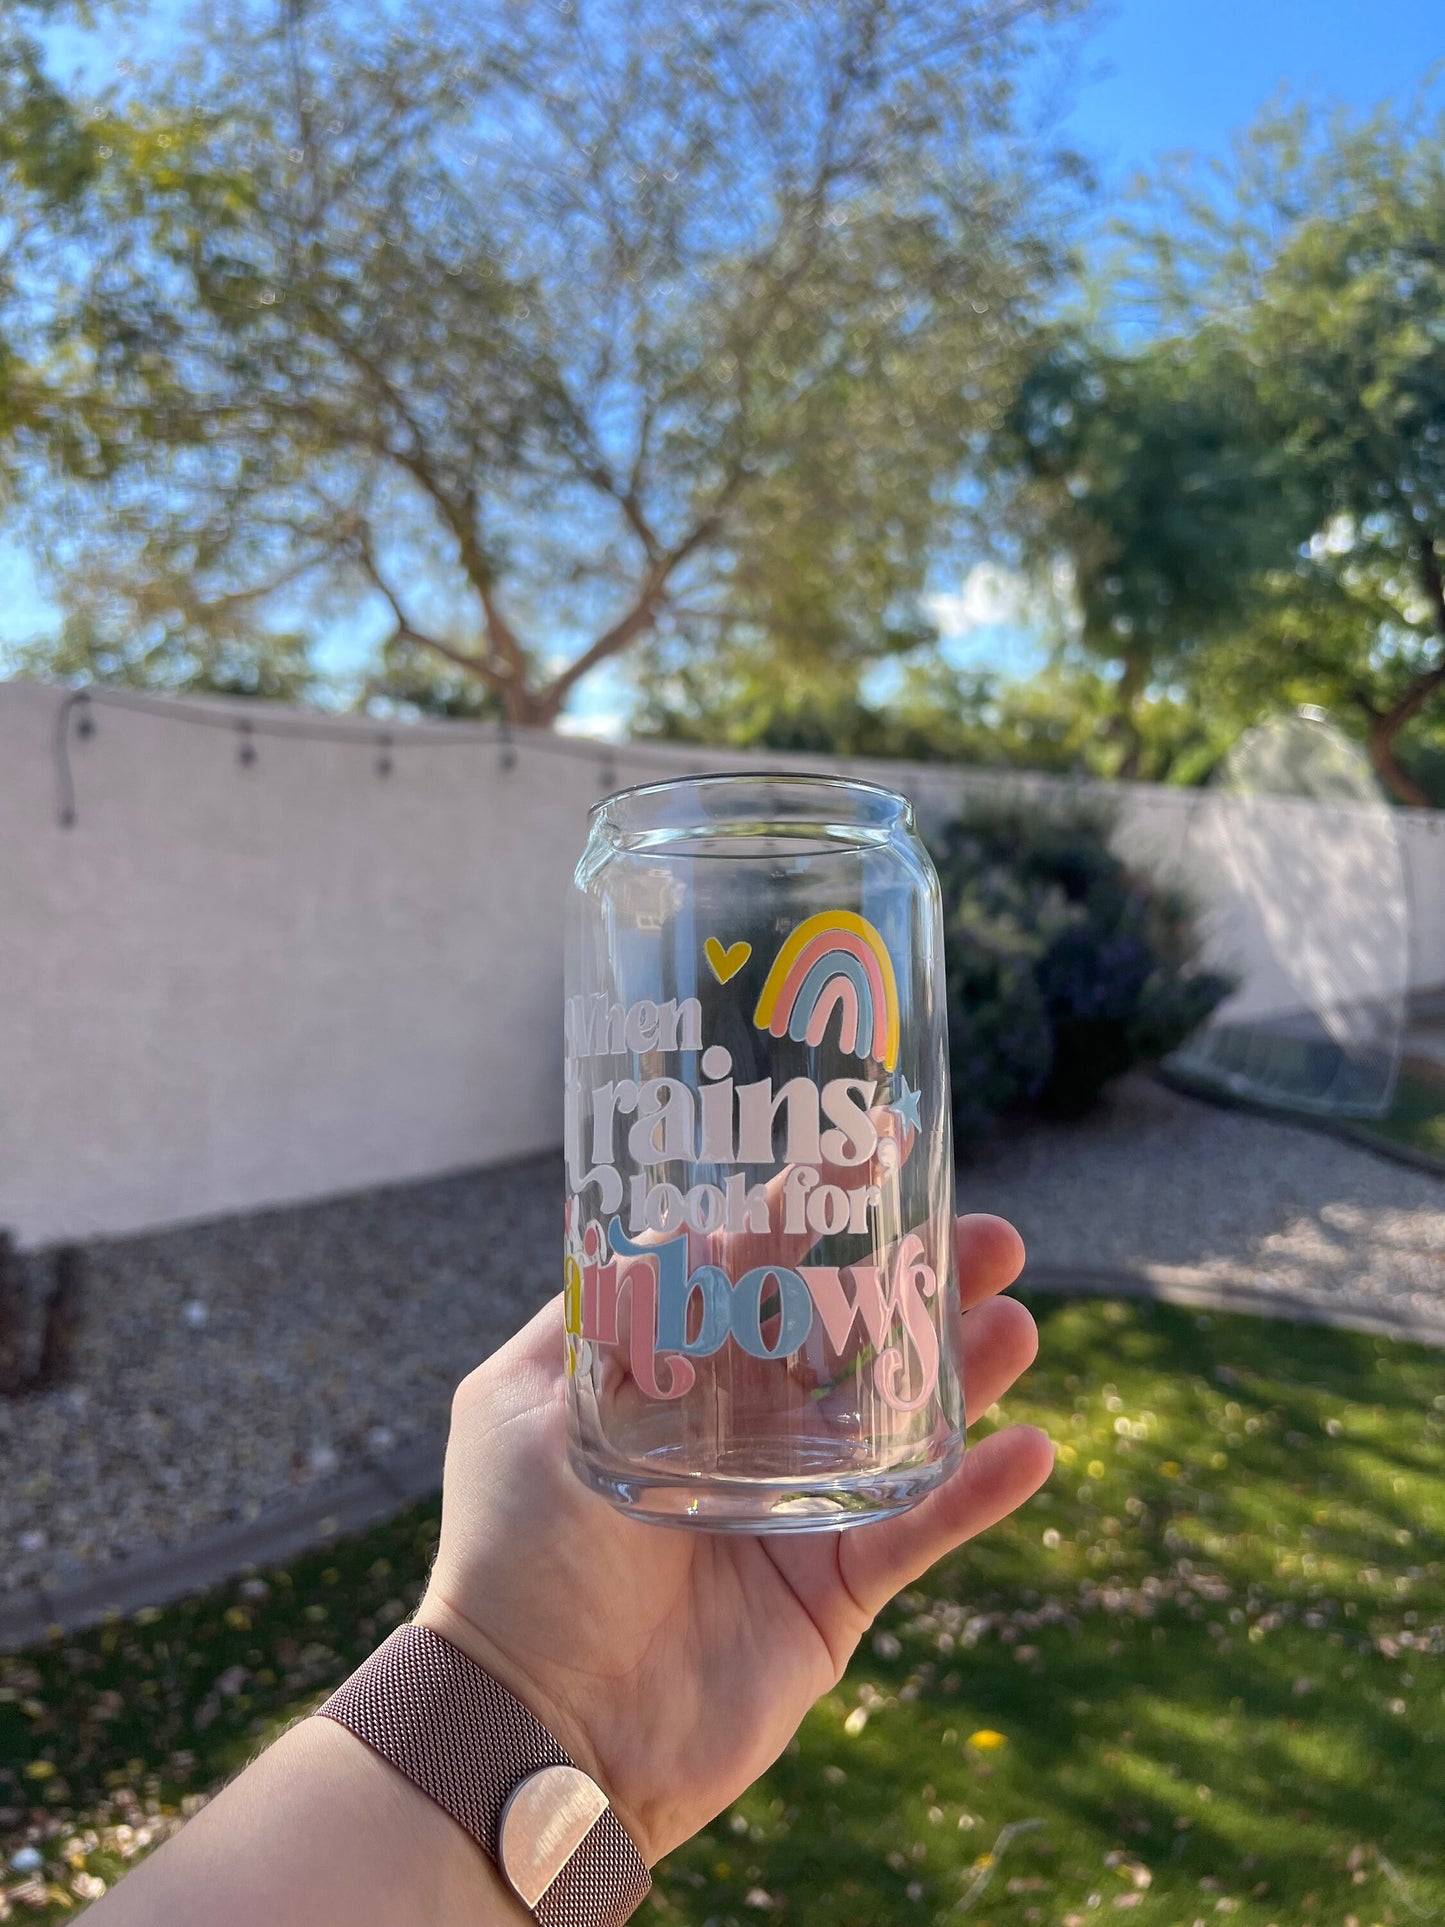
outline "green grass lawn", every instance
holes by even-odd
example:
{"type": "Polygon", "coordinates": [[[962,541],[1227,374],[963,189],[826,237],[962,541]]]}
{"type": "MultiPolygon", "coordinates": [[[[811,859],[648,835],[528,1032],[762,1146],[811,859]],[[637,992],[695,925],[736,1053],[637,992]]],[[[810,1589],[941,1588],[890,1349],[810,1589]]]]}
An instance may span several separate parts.
{"type": "MultiPolygon", "coordinates": [[[[1044,1358],[1014,1409],[1047,1425],[1060,1447],[1055,1481],[1017,1520],[947,1564],[892,1609],[773,1773],[663,1867],[643,1920],[741,1926],[769,1916],[817,1927],[968,1920],[972,1927],[1077,1927],[1128,1913],[1136,1923],[1394,1925],[1445,1917],[1445,1394],[1441,1355],[1378,1339],[1129,1303],[1043,1300],[1044,1358]]],[[[422,1506],[385,1528],[216,1595],[0,1662],[0,1846],[41,1845],[44,1870],[2,1881],[15,1920],[60,1920],[291,1717],[316,1701],[416,1599],[435,1534],[436,1508],[422,1506]]]]}

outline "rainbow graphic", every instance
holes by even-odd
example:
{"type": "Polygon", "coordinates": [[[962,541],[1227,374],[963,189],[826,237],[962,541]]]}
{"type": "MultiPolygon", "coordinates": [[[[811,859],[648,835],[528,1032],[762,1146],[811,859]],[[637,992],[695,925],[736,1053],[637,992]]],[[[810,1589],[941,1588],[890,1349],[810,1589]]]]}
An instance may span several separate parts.
{"type": "Polygon", "coordinates": [[[878,1059],[890,1072],[897,1064],[900,1029],[897,983],[889,954],[876,928],[862,916],[842,910],[819,913],[805,920],[790,934],[771,966],[754,1014],[754,1023],[777,1038],[788,1037],[815,1047],[821,1043],[835,1008],[840,1012],[839,1040],[842,1050],[861,1057],[878,1059]]]}

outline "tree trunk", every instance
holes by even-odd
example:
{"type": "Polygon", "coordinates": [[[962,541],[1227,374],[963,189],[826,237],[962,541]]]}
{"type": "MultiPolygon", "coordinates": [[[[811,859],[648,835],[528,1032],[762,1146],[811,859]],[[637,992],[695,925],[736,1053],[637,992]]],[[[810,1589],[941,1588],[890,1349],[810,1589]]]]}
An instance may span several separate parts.
{"type": "Polygon", "coordinates": [[[1442,655],[1433,668],[1416,676],[1403,696],[1387,712],[1371,712],[1368,741],[1372,765],[1392,795],[1400,802],[1412,807],[1430,807],[1431,799],[1422,788],[1399,764],[1393,747],[1399,731],[1445,689],[1445,584],[1432,535],[1423,537],[1419,561],[1421,580],[1433,612],[1435,628],[1442,655]]]}
{"type": "MultiPolygon", "coordinates": [[[[1399,764],[1394,748],[1399,731],[1445,689],[1445,660],[1441,660],[1432,668],[1415,677],[1403,696],[1387,710],[1380,712],[1367,705],[1369,754],[1376,773],[1396,800],[1411,807],[1430,807],[1431,799],[1423,789],[1399,764]]],[[[1426,575],[1438,592],[1441,586],[1438,571],[1432,568],[1426,575]]],[[[1445,601],[1441,603],[1441,640],[1445,647],[1445,601]]]]}
{"type": "Polygon", "coordinates": [[[1396,801],[1411,807],[1430,807],[1430,797],[1398,762],[1394,749],[1395,738],[1407,717],[1400,714],[1400,704],[1393,709],[1372,719],[1369,725],[1367,741],[1371,764],[1382,783],[1396,801]]]}
{"type": "Polygon", "coordinates": [[[508,721],[513,726],[521,728],[553,729],[562,704],[551,688],[531,689],[519,679],[508,683],[503,692],[508,721]]]}
{"type": "Polygon", "coordinates": [[[1145,664],[1139,657],[1131,656],[1125,659],[1123,670],[1116,686],[1118,707],[1109,727],[1109,733],[1123,745],[1123,753],[1115,775],[1117,780],[1134,781],[1138,775],[1143,753],[1143,743],[1136,719],[1136,708],[1145,680],[1145,664]]]}

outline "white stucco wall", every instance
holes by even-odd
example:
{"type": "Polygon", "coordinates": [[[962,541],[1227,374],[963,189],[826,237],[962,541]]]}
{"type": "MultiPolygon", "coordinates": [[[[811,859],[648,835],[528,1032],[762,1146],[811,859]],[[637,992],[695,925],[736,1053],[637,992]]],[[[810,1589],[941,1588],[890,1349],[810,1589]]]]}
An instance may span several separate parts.
{"type": "MultiPolygon", "coordinates": [[[[129,1229],[315,1196],[517,1156],[560,1142],[561,907],[589,805],[603,790],[679,768],[736,765],[735,755],[656,749],[564,757],[521,739],[513,769],[484,734],[444,725],[395,731],[391,775],[378,776],[376,726],[254,706],[258,721],[295,724],[295,739],[257,738],[251,767],[238,761],[240,704],[94,706],[95,733],[70,745],[78,818],[59,827],[55,740],[63,693],[28,684],[0,685],[0,1221],[29,1243],[129,1229]]],[[[1414,980],[1445,982],[1445,838],[1438,820],[1405,825],[1416,917],[1414,980]]],[[[1121,791],[1120,841],[1140,858],[1169,867],[1185,846],[1191,795],[1143,788],[1121,791]]],[[[928,815],[946,813],[968,780],[948,769],[850,765],[910,791],[928,815]]]]}

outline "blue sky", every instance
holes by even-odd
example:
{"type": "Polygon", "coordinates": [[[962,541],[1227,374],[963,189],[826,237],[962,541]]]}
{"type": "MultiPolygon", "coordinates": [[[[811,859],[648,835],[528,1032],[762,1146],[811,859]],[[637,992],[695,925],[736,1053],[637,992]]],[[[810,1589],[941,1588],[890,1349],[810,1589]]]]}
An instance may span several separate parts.
{"type": "MultiPolygon", "coordinates": [[[[1117,191],[1161,153],[1189,150],[1205,155],[1225,153],[1231,137],[1284,89],[1367,108],[1387,97],[1408,98],[1445,53],[1445,6],[1438,0],[1232,0],[1117,0],[1102,9],[1080,59],[1075,98],[1065,124],[1070,139],[1095,159],[1105,191],[1117,191]]],[[[1005,620],[989,584],[955,584],[939,611],[958,623],[952,651],[971,666],[1024,671],[1040,658],[1038,647],[1025,631],[1005,620]]],[[[24,557],[0,542],[0,645],[41,628],[49,616],[41,588],[24,557]]],[[[596,678],[580,692],[578,722],[611,720],[625,689],[625,669],[596,678]]]]}
{"type": "Polygon", "coordinates": [[[1077,101],[1068,123],[1076,141],[1099,158],[1107,184],[1116,185],[1161,152],[1185,149],[1221,154],[1235,130],[1245,125],[1283,86],[1367,108],[1392,95],[1404,100],[1417,89],[1432,63],[1445,59],[1445,9],[1438,0],[1119,0],[1092,35],[1085,52],[1077,101]]]}
{"type": "MultiPolygon", "coordinates": [[[[1095,162],[1105,203],[1163,154],[1226,155],[1233,136],[1285,94],[1338,102],[1360,112],[1389,99],[1408,101],[1436,64],[1445,64],[1445,4],[1438,0],[1204,0],[1118,0],[1102,5],[1079,58],[1071,108],[1064,121],[1064,134],[1095,162]]],[[[961,632],[949,647],[957,660],[970,666],[1024,674],[1041,663],[1044,653],[1030,632],[1006,621],[988,621],[989,604],[999,602],[996,586],[975,581],[950,598],[936,598],[933,614],[947,633],[952,602],[961,632]]]]}

